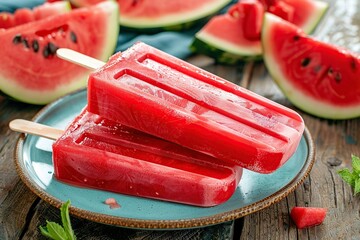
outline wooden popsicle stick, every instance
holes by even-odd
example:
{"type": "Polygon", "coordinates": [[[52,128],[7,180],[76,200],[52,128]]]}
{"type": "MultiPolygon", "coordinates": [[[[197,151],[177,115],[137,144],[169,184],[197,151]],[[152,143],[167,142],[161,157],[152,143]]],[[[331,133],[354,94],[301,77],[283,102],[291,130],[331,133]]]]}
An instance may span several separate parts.
{"type": "Polygon", "coordinates": [[[38,123],[26,120],[20,119],[14,119],[16,120],[12,120],[9,124],[10,129],[17,132],[26,133],[43,137],[54,140],[58,139],[63,133],[65,131],[51,127],[38,123]]]}
{"type": "Polygon", "coordinates": [[[95,70],[105,65],[105,62],[99,60],[88,56],[70,49],[64,48],[59,48],[56,52],[57,56],[60,58],[73,63],[84,67],[93,70],[95,70]]]}

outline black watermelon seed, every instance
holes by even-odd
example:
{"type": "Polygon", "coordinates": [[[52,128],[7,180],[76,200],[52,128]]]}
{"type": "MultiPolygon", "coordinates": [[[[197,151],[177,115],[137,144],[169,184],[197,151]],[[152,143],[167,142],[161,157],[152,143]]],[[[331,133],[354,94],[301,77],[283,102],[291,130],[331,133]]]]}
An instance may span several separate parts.
{"type": "Polygon", "coordinates": [[[34,52],[38,52],[39,50],[39,44],[37,40],[33,40],[32,43],[32,47],[34,51],[34,52]]]}
{"type": "Polygon", "coordinates": [[[356,68],[356,63],[354,57],[352,60],[351,58],[351,63],[350,64],[352,69],[355,70],[356,68]]]}
{"type": "Polygon", "coordinates": [[[42,53],[45,58],[48,58],[50,54],[49,49],[47,46],[45,46],[42,53]]]}
{"type": "Polygon", "coordinates": [[[297,35],[296,34],[293,38],[294,41],[298,41],[300,38],[301,37],[297,35]]]}
{"type": "Polygon", "coordinates": [[[28,40],[24,38],[23,40],[22,38],[22,43],[26,48],[30,48],[30,46],[28,40]]]}
{"type": "Polygon", "coordinates": [[[18,44],[22,42],[22,38],[20,34],[19,34],[15,35],[15,37],[13,38],[13,42],[14,44],[18,44]]]}
{"type": "Polygon", "coordinates": [[[70,33],[70,38],[73,43],[77,43],[77,38],[76,34],[72,31],[70,33]]]}
{"type": "Polygon", "coordinates": [[[55,55],[58,48],[56,45],[50,42],[44,47],[43,52],[42,52],[44,57],[47,58],[51,56],[55,55]]]}
{"type": "Polygon", "coordinates": [[[333,74],[333,69],[330,67],[328,70],[328,74],[331,75],[333,74]]]}
{"type": "Polygon", "coordinates": [[[341,74],[338,72],[336,72],[335,77],[335,81],[338,83],[340,83],[342,78],[341,74]]]}
{"type": "Polygon", "coordinates": [[[311,60],[311,59],[307,57],[305,58],[301,61],[301,66],[305,67],[308,66],[311,60]]]}
{"type": "Polygon", "coordinates": [[[56,52],[58,48],[56,45],[50,42],[49,42],[47,46],[48,46],[49,51],[51,55],[54,55],[56,52]]]}

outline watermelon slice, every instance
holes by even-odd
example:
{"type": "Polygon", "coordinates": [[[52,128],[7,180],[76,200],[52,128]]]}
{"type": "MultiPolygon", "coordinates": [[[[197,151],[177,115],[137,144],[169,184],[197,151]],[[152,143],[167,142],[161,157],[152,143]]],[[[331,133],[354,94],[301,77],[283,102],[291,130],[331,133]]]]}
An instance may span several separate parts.
{"type": "Polygon", "coordinates": [[[190,47],[192,51],[212,57],[220,63],[231,64],[244,61],[261,59],[262,55],[262,48],[260,40],[260,34],[248,35],[249,29],[257,30],[262,23],[263,15],[264,10],[280,16],[297,25],[308,33],[312,32],[321,19],[328,7],[327,3],[315,0],[280,0],[276,1],[264,0],[243,0],[231,6],[228,12],[222,15],[213,17],[196,35],[194,40],[190,47]]]}
{"type": "MultiPolygon", "coordinates": [[[[232,1],[230,0],[173,0],[169,1],[161,0],[117,0],[120,7],[120,23],[123,28],[137,31],[154,32],[165,30],[169,30],[178,31],[190,28],[197,23],[205,20],[216,13],[232,1]]],[[[73,5],[80,7],[92,5],[99,2],[104,1],[105,0],[70,0],[73,5]]]]}
{"type": "Polygon", "coordinates": [[[67,12],[69,12],[71,9],[70,3],[67,1],[60,1],[62,2],[50,3],[45,3],[34,8],[35,9],[23,8],[17,9],[14,14],[6,12],[0,12],[0,29],[7,29],[19,25],[37,20],[43,19],[51,16],[67,12]]]}
{"type": "Polygon", "coordinates": [[[120,24],[124,27],[133,29],[148,30],[180,30],[187,29],[199,21],[203,20],[216,13],[232,1],[230,0],[179,0],[175,1],[153,0],[144,0],[140,1],[136,0],[118,0],[120,7],[120,24]]]}
{"type": "Polygon", "coordinates": [[[113,54],[117,41],[119,28],[118,21],[118,8],[117,4],[111,1],[107,1],[88,8],[80,8],[67,13],[62,14],[8,29],[0,32],[0,41],[2,45],[0,49],[0,54],[6,61],[0,61],[0,90],[12,97],[21,101],[34,104],[45,104],[67,93],[86,86],[87,77],[90,71],[60,59],[55,55],[57,48],[64,47],[72,49],[101,60],[106,61],[113,54]]]}
{"type": "Polygon", "coordinates": [[[88,7],[99,3],[104,1],[106,0],[70,0],[71,4],[76,7],[88,7]]]}
{"type": "Polygon", "coordinates": [[[348,51],[329,44],[318,41],[308,36],[300,29],[294,25],[279,18],[271,14],[266,14],[263,27],[262,36],[262,40],[264,51],[264,60],[270,74],[282,91],[293,104],[304,111],[323,118],[334,119],[347,119],[360,116],[360,56],[353,54],[348,51]]]}
{"type": "Polygon", "coordinates": [[[326,208],[306,207],[293,207],[291,211],[290,215],[295,224],[296,224],[297,228],[301,229],[315,226],[319,225],[323,222],[325,218],[327,213],[327,209],[326,208]]]}

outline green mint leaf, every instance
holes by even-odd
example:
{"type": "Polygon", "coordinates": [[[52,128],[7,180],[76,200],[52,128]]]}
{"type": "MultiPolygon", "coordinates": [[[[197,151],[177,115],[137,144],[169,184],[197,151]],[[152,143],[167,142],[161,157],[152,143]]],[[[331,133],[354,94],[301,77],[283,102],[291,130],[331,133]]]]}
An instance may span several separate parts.
{"type": "Polygon", "coordinates": [[[51,234],[49,233],[46,226],[44,227],[41,226],[39,227],[42,234],[43,235],[46,237],[51,238],[52,238],[51,234]]]}
{"type": "Polygon", "coordinates": [[[355,180],[354,176],[350,171],[349,169],[345,168],[346,169],[339,170],[338,173],[343,180],[347,183],[351,185],[349,186],[355,187],[355,180]]]}
{"type": "Polygon", "coordinates": [[[69,199],[67,202],[62,205],[60,209],[61,209],[61,218],[64,230],[65,230],[67,237],[67,239],[72,240],[76,240],[76,237],[72,228],[70,218],[69,211],[69,207],[71,203],[69,199]]]}
{"type": "Polygon", "coordinates": [[[70,200],[69,200],[61,206],[60,211],[61,215],[61,219],[63,226],[59,225],[58,223],[52,222],[47,221],[47,225],[44,227],[41,226],[39,227],[42,234],[46,237],[56,240],[76,240],[76,237],[73,230],[71,225],[69,212],[70,200]]]}
{"type": "Polygon", "coordinates": [[[359,178],[355,180],[354,195],[355,195],[359,193],[360,193],[360,178],[359,178]]]}
{"type": "Polygon", "coordinates": [[[47,223],[46,227],[49,234],[52,239],[57,240],[68,240],[67,235],[63,227],[60,225],[54,222],[51,222],[47,221],[47,223]]]}
{"type": "Polygon", "coordinates": [[[360,158],[354,155],[352,155],[352,163],[353,171],[357,174],[359,175],[360,173],[360,158]]]}

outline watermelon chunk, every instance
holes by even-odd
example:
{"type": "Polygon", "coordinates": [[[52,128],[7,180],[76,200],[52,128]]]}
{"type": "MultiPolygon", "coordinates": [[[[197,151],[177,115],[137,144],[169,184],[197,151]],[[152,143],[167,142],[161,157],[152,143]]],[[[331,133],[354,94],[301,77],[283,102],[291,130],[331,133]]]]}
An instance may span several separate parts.
{"type": "Polygon", "coordinates": [[[278,85],[284,94],[294,105],[306,112],[323,118],[334,119],[347,119],[360,116],[360,56],[354,54],[346,50],[327,43],[322,42],[308,36],[298,27],[271,14],[266,14],[263,27],[262,36],[262,42],[264,50],[264,61],[271,76],[278,85]]]}
{"type": "Polygon", "coordinates": [[[312,32],[320,21],[327,9],[328,5],[327,3],[315,0],[280,0],[276,1],[264,0],[243,0],[231,6],[228,12],[222,15],[213,17],[196,35],[194,40],[190,48],[195,52],[210,56],[221,63],[230,64],[250,60],[257,60],[262,58],[262,48],[260,40],[260,33],[256,34],[257,30],[261,27],[264,11],[271,12],[295,24],[308,33],[312,32]],[[232,13],[237,8],[237,17],[232,13]],[[249,29],[253,29],[254,33],[249,33],[249,29]]]}
{"type": "Polygon", "coordinates": [[[6,12],[0,12],[0,29],[6,29],[26,23],[46,18],[55,15],[68,12],[72,9],[68,1],[61,1],[54,3],[45,3],[34,8],[35,9],[23,8],[17,9],[13,14],[6,12]]]}
{"type": "Polygon", "coordinates": [[[57,48],[63,47],[72,49],[95,58],[105,61],[113,54],[117,42],[119,29],[118,18],[118,5],[110,0],[88,8],[80,8],[67,13],[61,14],[41,20],[32,22],[8,29],[0,32],[0,41],[2,45],[0,49],[0,54],[6,61],[0,61],[0,90],[12,97],[21,101],[34,104],[46,104],[61,96],[70,92],[86,86],[89,71],[81,67],[65,61],[55,56],[57,48]]]}
{"type": "Polygon", "coordinates": [[[257,35],[257,30],[261,24],[263,14],[264,10],[259,2],[251,1],[242,1],[230,7],[230,8],[226,14],[213,17],[195,36],[194,40],[190,47],[193,52],[201,53],[212,57],[221,63],[232,64],[245,60],[255,59],[261,59],[261,43],[259,40],[260,34],[257,35]]]}
{"type": "Polygon", "coordinates": [[[290,215],[295,224],[296,224],[297,228],[301,229],[316,226],[322,224],[325,218],[327,213],[327,209],[326,208],[306,207],[293,207],[291,211],[290,215]]]}

